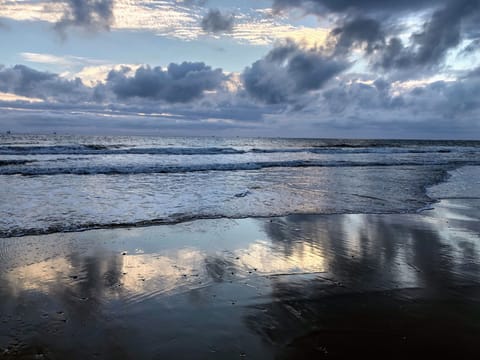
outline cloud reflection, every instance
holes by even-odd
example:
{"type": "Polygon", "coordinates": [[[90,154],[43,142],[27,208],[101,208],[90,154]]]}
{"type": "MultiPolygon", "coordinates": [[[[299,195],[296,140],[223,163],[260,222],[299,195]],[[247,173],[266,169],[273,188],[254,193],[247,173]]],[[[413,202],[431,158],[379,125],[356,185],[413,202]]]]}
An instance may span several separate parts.
{"type": "MultiPolygon", "coordinates": [[[[235,326],[240,333],[250,332],[267,343],[280,348],[289,342],[295,344],[292,358],[298,357],[301,341],[314,341],[316,334],[299,341],[299,335],[323,324],[328,327],[374,326],[370,323],[347,323],[341,309],[360,317],[363,311],[384,318],[382,311],[393,311],[393,315],[419,298],[448,299],[463,304],[471,287],[478,285],[479,273],[478,225],[475,220],[475,202],[468,209],[459,201],[449,200],[432,212],[421,215],[349,215],[317,216],[297,215],[269,220],[203,221],[187,224],[144,229],[96,231],[81,234],[55,235],[1,240],[0,304],[2,323],[0,329],[20,336],[22,344],[29,345],[40,329],[50,329],[40,340],[52,348],[66,334],[80,331],[80,342],[85,343],[87,352],[102,347],[98,332],[114,334],[112,346],[118,349],[132,349],[149,336],[148,329],[168,325],[169,330],[187,335],[211,321],[215,323],[204,335],[218,336],[227,326],[235,326]],[[135,329],[137,336],[124,337],[128,329],[135,329]],[[376,303],[377,308],[361,307],[376,303]],[[148,322],[147,328],[138,326],[144,322],[148,322]]],[[[0,346],[11,344],[13,336],[0,339],[0,346]]]]}

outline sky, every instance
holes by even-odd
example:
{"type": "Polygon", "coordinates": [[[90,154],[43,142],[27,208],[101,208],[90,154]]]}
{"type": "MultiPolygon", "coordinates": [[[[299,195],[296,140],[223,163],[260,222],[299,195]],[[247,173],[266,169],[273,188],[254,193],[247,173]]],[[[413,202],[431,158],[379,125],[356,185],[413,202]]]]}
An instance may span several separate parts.
{"type": "Polygon", "coordinates": [[[186,135],[374,138],[480,139],[480,0],[105,0],[0,0],[0,132],[91,134],[186,135]]]}

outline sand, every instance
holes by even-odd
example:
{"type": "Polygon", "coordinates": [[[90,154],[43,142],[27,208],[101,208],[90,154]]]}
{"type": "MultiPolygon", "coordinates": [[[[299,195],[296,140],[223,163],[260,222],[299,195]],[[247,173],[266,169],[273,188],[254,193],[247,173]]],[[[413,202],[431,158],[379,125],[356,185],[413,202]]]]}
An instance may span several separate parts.
{"type": "Polygon", "coordinates": [[[273,219],[203,220],[175,225],[126,229],[113,229],[0,239],[0,358],[65,359],[234,359],[372,358],[476,358],[480,335],[480,200],[448,199],[419,214],[363,215],[298,215],[273,219]]]}

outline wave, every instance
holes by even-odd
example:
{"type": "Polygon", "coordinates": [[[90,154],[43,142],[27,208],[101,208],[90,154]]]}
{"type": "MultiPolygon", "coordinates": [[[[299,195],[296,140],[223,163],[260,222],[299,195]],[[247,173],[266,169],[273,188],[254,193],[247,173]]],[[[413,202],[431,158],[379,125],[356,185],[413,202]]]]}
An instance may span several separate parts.
{"type": "MultiPolygon", "coordinates": [[[[20,228],[0,229],[0,238],[7,238],[43,235],[58,233],[62,233],[81,232],[93,230],[144,227],[164,225],[173,225],[197,220],[220,219],[268,218],[279,217],[294,215],[335,215],[352,213],[351,211],[331,209],[327,211],[310,212],[286,211],[273,212],[266,214],[246,213],[233,215],[219,214],[176,214],[163,218],[133,221],[134,222],[88,222],[77,224],[57,224],[44,227],[34,228],[20,228]]],[[[430,202],[424,202],[422,208],[406,208],[401,210],[389,209],[370,211],[366,210],[357,212],[364,214],[402,214],[418,212],[427,207],[430,202]]]]}
{"type": "Polygon", "coordinates": [[[95,223],[89,223],[66,225],[53,225],[42,228],[16,228],[5,230],[0,230],[0,238],[19,237],[24,236],[43,235],[57,233],[79,232],[98,229],[130,228],[135,227],[143,227],[159,225],[171,225],[191,221],[203,219],[212,219],[229,218],[221,215],[199,215],[197,216],[185,214],[163,218],[147,220],[142,220],[134,222],[95,223]]]}
{"type": "Polygon", "coordinates": [[[227,154],[241,154],[246,152],[232,148],[210,147],[174,147],[140,148],[121,148],[121,145],[109,146],[93,144],[91,145],[67,145],[45,146],[0,146],[0,155],[118,155],[126,154],[161,155],[204,155],[227,154]]]}
{"type": "MultiPolygon", "coordinates": [[[[405,200],[400,202],[394,196],[391,200],[390,206],[383,206],[386,198],[371,195],[367,193],[347,192],[352,196],[379,201],[383,205],[379,207],[371,207],[371,204],[359,204],[360,208],[355,205],[332,207],[328,206],[322,209],[301,211],[297,209],[277,207],[272,207],[266,212],[260,209],[248,208],[245,212],[240,208],[232,213],[228,209],[223,211],[221,206],[217,207],[210,212],[209,210],[201,211],[183,211],[167,214],[159,218],[148,218],[129,221],[125,219],[112,220],[107,218],[103,221],[101,216],[90,217],[82,221],[79,217],[61,219],[53,216],[48,219],[52,221],[48,224],[35,224],[35,221],[31,222],[22,220],[0,229],[0,238],[25,236],[67,232],[76,232],[99,229],[127,228],[174,224],[201,219],[207,219],[230,218],[235,219],[251,217],[262,218],[300,214],[304,215],[309,214],[338,214],[353,213],[372,214],[411,213],[420,212],[426,209],[439,198],[435,196],[430,196],[426,193],[426,189],[433,185],[443,182],[452,177],[446,172],[457,167],[457,166],[435,168],[426,172],[427,176],[417,177],[420,182],[412,192],[400,193],[400,197],[405,200]],[[412,203],[409,199],[415,199],[412,203]]],[[[232,200],[249,196],[258,189],[253,187],[242,192],[231,194],[232,200]]]]}
{"type": "Polygon", "coordinates": [[[323,147],[301,148],[264,149],[254,148],[247,152],[268,154],[271,153],[296,153],[305,152],[317,154],[394,154],[417,154],[440,153],[450,153],[454,151],[462,151],[458,149],[454,150],[450,149],[417,149],[385,147],[323,147]]]}
{"type": "Polygon", "coordinates": [[[17,160],[0,160],[0,167],[3,166],[22,165],[23,165],[35,162],[38,160],[19,160],[15,159],[17,160]]]}
{"type": "Polygon", "coordinates": [[[6,167],[0,168],[0,175],[23,175],[27,176],[50,175],[63,175],[67,174],[78,175],[93,175],[102,174],[106,175],[125,174],[151,174],[156,173],[160,174],[181,173],[216,171],[238,171],[259,170],[269,168],[295,168],[318,167],[387,167],[410,166],[449,166],[472,165],[479,165],[480,161],[451,161],[445,160],[425,162],[424,160],[413,161],[376,161],[372,162],[338,161],[294,160],[290,161],[274,161],[231,163],[178,165],[168,165],[162,164],[146,165],[112,166],[94,166],[26,168],[16,167],[6,167]]]}
{"type": "Polygon", "coordinates": [[[65,145],[43,146],[0,146],[0,155],[124,155],[128,154],[145,155],[232,155],[250,153],[264,154],[283,153],[301,153],[328,154],[366,154],[370,153],[389,154],[412,154],[443,153],[473,151],[478,151],[478,148],[466,147],[433,147],[429,148],[405,147],[377,146],[336,146],[308,147],[262,148],[240,149],[229,147],[151,147],[147,148],[131,147],[124,145],[111,145],[89,144],[87,145],[65,145]]]}

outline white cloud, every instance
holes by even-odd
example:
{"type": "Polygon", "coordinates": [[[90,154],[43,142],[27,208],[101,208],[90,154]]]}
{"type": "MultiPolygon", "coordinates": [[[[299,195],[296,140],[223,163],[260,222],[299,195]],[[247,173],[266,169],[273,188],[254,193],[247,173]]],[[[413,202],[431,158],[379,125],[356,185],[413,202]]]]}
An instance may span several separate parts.
{"type": "Polygon", "coordinates": [[[143,1],[117,0],[114,9],[115,22],[113,28],[119,29],[136,30],[146,30],[154,32],[160,35],[189,40],[197,38],[201,32],[200,22],[201,20],[201,15],[198,8],[181,6],[170,1],[143,1]]]}
{"type": "Polygon", "coordinates": [[[57,4],[44,1],[20,0],[0,0],[0,17],[8,18],[21,21],[41,21],[54,22],[59,21],[63,13],[62,7],[58,2],[57,4]]]}
{"type": "Polygon", "coordinates": [[[256,45],[268,45],[280,40],[284,40],[288,38],[292,39],[298,42],[303,42],[309,46],[321,45],[325,43],[329,30],[322,28],[294,27],[295,26],[275,21],[271,19],[260,19],[255,21],[240,23],[239,22],[230,36],[239,41],[256,45]]]}
{"type": "Polygon", "coordinates": [[[19,54],[23,60],[29,62],[43,64],[56,65],[64,67],[72,67],[81,65],[83,66],[87,64],[103,64],[107,62],[105,60],[93,59],[84,57],[72,56],[68,55],[64,56],[58,56],[51,54],[41,53],[27,52],[23,52],[19,54]]]}
{"type": "MultiPolygon", "coordinates": [[[[190,5],[184,5],[176,1],[159,0],[154,2],[143,0],[116,0],[114,4],[114,22],[111,26],[113,30],[150,31],[157,35],[189,41],[208,36],[218,37],[215,35],[206,35],[200,24],[207,8],[190,5]]],[[[271,15],[271,11],[264,9],[251,10],[246,12],[236,8],[235,15],[235,25],[232,33],[223,35],[234,39],[240,42],[256,45],[267,45],[279,40],[289,38],[307,41],[311,45],[324,42],[329,29],[295,26],[288,23],[286,18],[271,15]]],[[[28,1],[0,0],[0,17],[21,21],[45,21],[53,24],[61,20],[63,15],[63,8],[61,4],[44,1],[28,1]]],[[[60,59],[44,58],[44,62],[51,61],[60,61],[60,59]]]]}
{"type": "Polygon", "coordinates": [[[101,65],[89,66],[83,67],[80,71],[76,72],[71,72],[63,73],[62,76],[71,79],[76,77],[81,78],[84,84],[88,86],[92,87],[96,85],[100,82],[104,82],[109,72],[112,70],[120,71],[124,67],[130,68],[132,73],[142,65],[136,64],[103,64],[101,65]]]}

